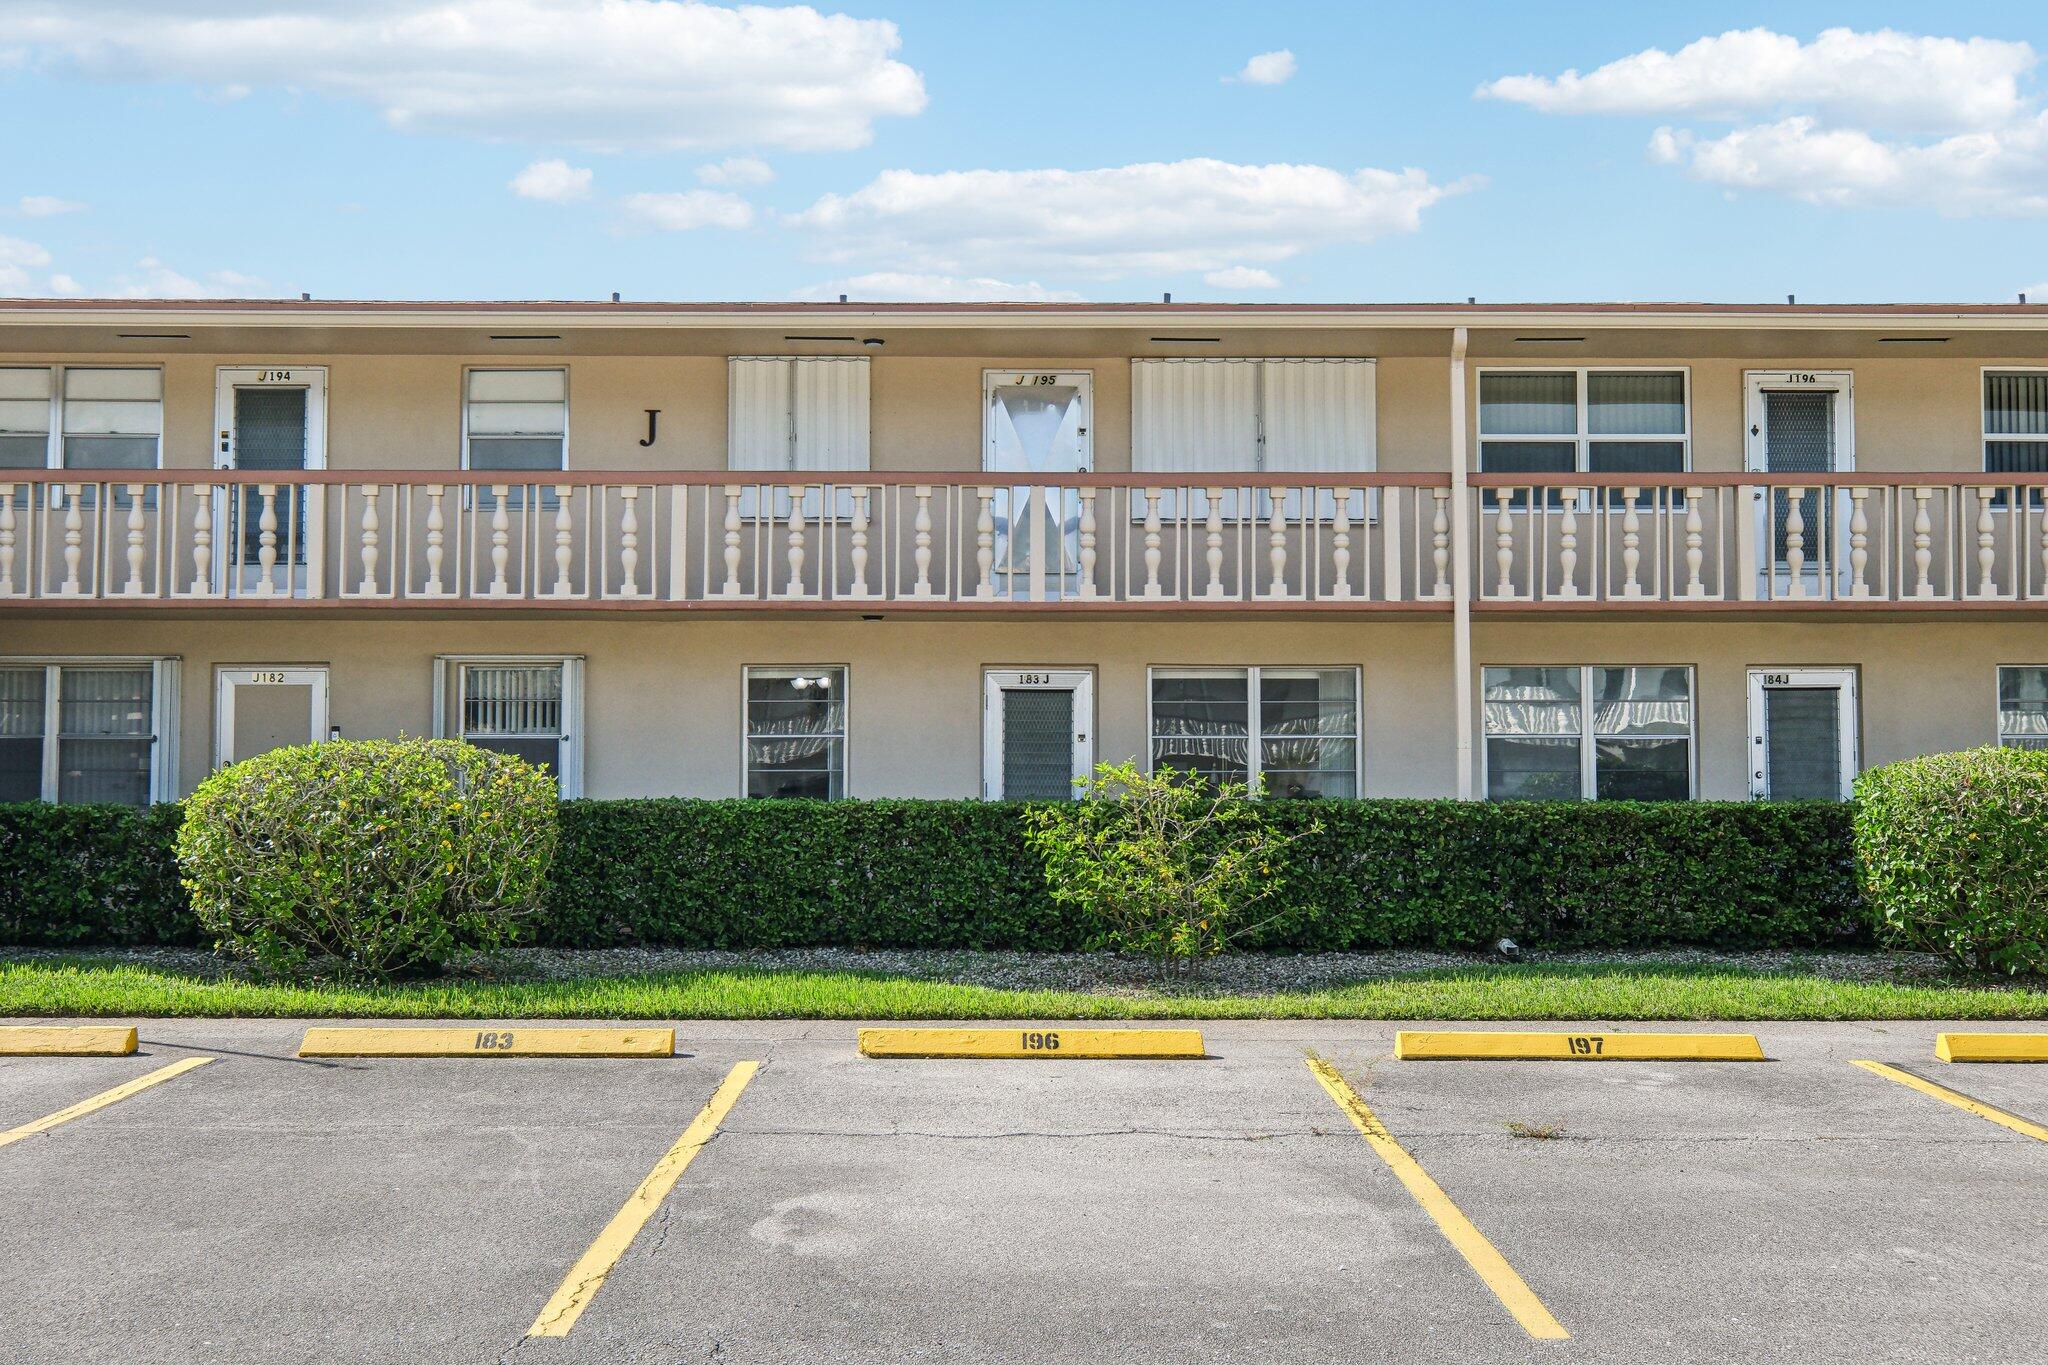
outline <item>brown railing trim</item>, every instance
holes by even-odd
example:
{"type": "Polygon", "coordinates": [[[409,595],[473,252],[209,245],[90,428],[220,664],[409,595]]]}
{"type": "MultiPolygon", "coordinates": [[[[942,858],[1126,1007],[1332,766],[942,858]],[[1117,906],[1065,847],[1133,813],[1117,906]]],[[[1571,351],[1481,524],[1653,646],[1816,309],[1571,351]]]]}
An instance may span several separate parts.
{"type": "Polygon", "coordinates": [[[1354,475],[1263,474],[1236,472],[1210,480],[1180,475],[1101,473],[1049,475],[979,474],[973,471],[923,472],[840,472],[843,476],[765,471],[562,471],[516,478],[479,471],[358,470],[249,471],[166,468],[154,470],[0,470],[0,487],[10,483],[167,486],[272,485],[285,486],[390,485],[467,487],[578,486],[696,487],[823,486],[953,487],[1164,488],[1174,489],[1448,487],[1449,474],[1364,472],[1354,475]]]}
{"type": "Polygon", "coordinates": [[[1617,489],[1633,487],[1645,490],[1734,487],[2011,487],[2048,485],[2048,473],[1991,475],[1966,471],[1905,472],[1852,471],[1831,473],[1785,474],[1751,472],[1638,475],[1627,474],[1571,475],[1472,474],[1468,480],[1474,488],[1504,488],[1617,489]]]}

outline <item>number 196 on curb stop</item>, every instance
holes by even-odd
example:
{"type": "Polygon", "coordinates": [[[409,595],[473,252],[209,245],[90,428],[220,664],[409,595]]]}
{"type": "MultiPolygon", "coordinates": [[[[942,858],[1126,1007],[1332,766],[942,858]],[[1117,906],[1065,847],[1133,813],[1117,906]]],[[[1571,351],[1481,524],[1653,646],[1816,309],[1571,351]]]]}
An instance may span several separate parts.
{"type": "Polygon", "coordinates": [[[1020,1048],[1026,1052],[1040,1051],[1045,1052],[1058,1051],[1060,1047],[1060,1034],[1055,1031],[1023,1031],[1020,1036],[1020,1048]]]}

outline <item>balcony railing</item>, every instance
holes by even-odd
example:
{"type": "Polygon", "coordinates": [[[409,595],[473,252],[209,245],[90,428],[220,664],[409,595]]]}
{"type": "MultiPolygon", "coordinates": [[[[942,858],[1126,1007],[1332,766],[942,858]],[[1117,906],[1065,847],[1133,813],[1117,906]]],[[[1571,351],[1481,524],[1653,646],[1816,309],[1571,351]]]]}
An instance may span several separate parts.
{"type": "Polygon", "coordinates": [[[67,472],[8,474],[0,485],[0,600],[542,604],[1169,604],[1389,604],[1448,598],[1451,512],[1446,478],[1390,475],[1335,481],[1276,477],[1194,484],[1114,475],[937,480],[927,475],[859,475],[842,481],[792,475],[564,473],[517,483],[499,476],[330,471],[300,474],[158,471],[82,482],[67,472]]]}
{"type": "Polygon", "coordinates": [[[1686,603],[2012,603],[2048,601],[2048,475],[1962,477],[1956,474],[1749,474],[1647,479],[1635,475],[1565,476],[1473,475],[1474,601],[1487,604],[1686,603]]]}
{"type": "MultiPolygon", "coordinates": [[[[1378,474],[1343,480],[1264,475],[1204,484],[1127,475],[934,477],[917,474],[860,475],[841,482],[797,475],[565,473],[522,483],[473,474],[326,471],[300,474],[156,471],[81,481],[68,471],[3,471],[0,480],[0,602],[547,605],[1146,606],[1188,605],[1440,609],[1453,602],[1456,501],[1448,476],[1378,474]]],[[[2048,602],[2048,475],[1865,474],[1573,476],[1474,475],[1464,497],[1472,600],[1479,609],[1716,604],[2023,604],[2048,602]]]]}

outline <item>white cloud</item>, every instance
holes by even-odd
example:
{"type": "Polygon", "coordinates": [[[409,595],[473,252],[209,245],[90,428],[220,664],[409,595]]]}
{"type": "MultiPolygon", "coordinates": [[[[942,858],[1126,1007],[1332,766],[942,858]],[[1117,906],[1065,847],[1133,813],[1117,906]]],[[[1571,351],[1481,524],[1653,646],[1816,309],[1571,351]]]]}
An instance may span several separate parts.
{"type": "Polygon", "coordinates": [[[900,38],[893,22],[822,13],[807,6],[722,6],[690,0],[376,0],[318,8],[271,0],[0,0],[0,56],[48,73],[113,82],[179,81],[217,94],[251,88],[304,90],[368,102],[395,128],[614,150],[624,148],[681,149],[744,145],[827,151],[866,145],[878,118],[916,114],[927,102],[920,74],[893,58],[900,38]]]}
{"type": "Polygon", "coordinates": [[[507,185],[517,195],[523,198],[561,204],[589,197],[594,173],[588,168],[571,167],[564,159],[536,160],[524,168],[507,185]]]}
{"type": "Polygon", "coordinates": [[[2048,115],[2019,82],[2039,61],[2027,43],[1830,29],[1808,44],[1761,29],[1701,39],[1672,55],[1652,48],[1581,75],[1511,77],[1480,88],[1480,95],[1517,100],[1547,112],[1632,114],[1659,113],[1737,123],[1718,135],[1671,125],[1655,129],[1646,148],[1650,161],[1682,167],[1691,178],[1730,190],[1771,193],[1826,207],[1930,210],[1951,216],[2048,216],[2048,115]]]}
{"type": "Polygon", "coordinates": [[[1281,288],[1281,280],[1270,271],[1252,267],[1234,266],[1225,269],[1209,271],[1203,275],[1204,282],[1215,288],[1231,291],[1272,290],[1281,288]]]}
{"type": "Polygon", "coordinates": [[[1826,30],[1810,43],[1760,28],[1704,37],[1673,53],[1653,47],[1608,63],[1585,75],[1570,69],[1556,77],[1510,76],[1480,86],[1479,96],[1522,103],[1545,113],[1685,116],[1732,119],[1806,109],[1828,120],[1913,131],[1947,131],[1992,127],[2019,115],[2024,105],[2018,79],[2036,65],[2037,53],[2025,42],[1914,36],[1887,29],[1866,33],[1840,28],[1826,30]]]}
{"type": "Polygon", "coordinates": [[[23,239],[0,235],[0,292],[17,295],[36,292],[31,271],[51,264],[51,254],[40,245],[23,239]]]}
{"type": "Polygon", "coordinates": [[[620,202],[628,224],[637,228],[673,231],[710,227],[737,229],[748,227],[754,220],[754,210],[748,202],[734,194],[708,190],[692,190],[683,192],[639,193],[626,196],[620,202]]]}
{"type": "Polygon", "coordinates": [[[50,294],[65,296],[75,296],[84,293],[82,285],[71,275],[61,272],[50,275],[47,284],[50,294]]]}
{"type": "Polygon", "coordinates": [[[695,172],[699,180],[708,185],[737,188],[759,187],[774,181],[774,171],[765,161],[749,156],[735,156],[716,162],[698,166],[695,172]]]}
{"type": "Polygon", "coordinates": [[[180,272],[152,255],[137,261],[136,273],[118,276],[108,293],[114,297],[137,298],[201,298],[250,297],[280,292],[266,287],[260,278],[230,270],[211,271],[199,278],[180,272]]]}
{"type": "Polygon", "coordinates": [[[882,271],[853,276],[800,290],[793,297],[804,300],[832,301],[842,294],[860,302],[1079,302],[1084,296],[1073,291],[1049,288],[1035,281],[1015,283],[993,278],[966,278],[933,274],[882,271]]]}
{"type": "Polygon", "coordinates": [[[1283,49],[1253,56],[1234,76],[1226,77],[1226,81],[1262,85],[1279,85],[1291,79],[1297,73],[1297,61],[1291,50],[1283,49]]]}
{"type": "Polygon", "coordinates": [[[817,233],[824,258],[941,275],[976,276],[1045,270],[1100,275],[1218,270],[1252,261],[1280,261],[1322,244],[1359,242],[1419,228],[1422,210],[1476,182],[1436,183],[1420,169],[1340,171],[1315,165],[1240,165],[1206,158],[1088,170],[963,171],[928,174],[892,169],[849,195],[827,194],[789,221],[817,233]]]}
{"type": "Polygon", "coordinates": [[[1928,208],[1949,217],[2048,215],[2048,114],[2004,129],[1966,133],[1925,144],[1882,140],[1861,129],[1824,128],[1805,116],[1736,129],[1717,138],[1701,138],[1683,131],[1659,130],[1650,150],[1655,159],[1683,165],[1692,178],[1730,188],[1774,192],[1809,203],[1854,208],[1928,208]]]}
{"type": "Polygon", "coordinates": [[[49,217],[83,210],[86,206],[82,203],[47,195],[24,195],[18,200],[17,211],[24,217],[49,217]]]}

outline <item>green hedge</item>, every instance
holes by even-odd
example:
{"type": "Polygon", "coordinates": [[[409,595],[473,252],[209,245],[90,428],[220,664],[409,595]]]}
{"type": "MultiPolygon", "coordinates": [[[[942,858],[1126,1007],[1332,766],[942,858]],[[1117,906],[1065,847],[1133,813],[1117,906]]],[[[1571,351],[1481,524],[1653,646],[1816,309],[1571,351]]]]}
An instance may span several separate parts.
{"type": "Polygon", "coordinates": [[[0,944],[48,947],[86,945],[197,944],[204,938],[179,881],[173,848],[183,809],[172,803],[140,811],[114,805],[0,804],[0,944]]]}
{"type": "MultiPolygon", "coordinates": [[[[1849,806],[1827,803],[1513,804],[1372,800],[1261,805],[1263,817],[1284,824],[1314,819],[1322,831],[1290,847],[1279,873],[1288,916],[1251,945],[1280,951],[1481,946],[1504,934],[1529,947],[1821,946],[1866,943],[1871,930],[1856,885],[1849,806]]],[[[971,801],[763,802],[661,799],[565,802],[549,903],[536,928],[540,941],[560,947],[649,946],[736,948],[810,945],[1055,950],[1078,947],[1085,928],[1052,902],[1023,840],[1019,806],[971,801]]],[[[199,939],[171,865],[177,808],[152,811],[0,805],[0,944],[189,943],[199,939]]]]}

